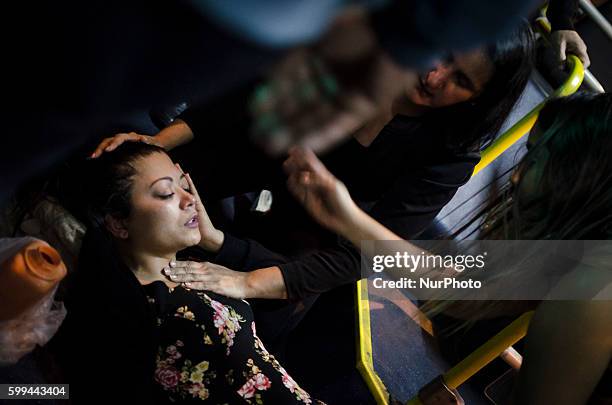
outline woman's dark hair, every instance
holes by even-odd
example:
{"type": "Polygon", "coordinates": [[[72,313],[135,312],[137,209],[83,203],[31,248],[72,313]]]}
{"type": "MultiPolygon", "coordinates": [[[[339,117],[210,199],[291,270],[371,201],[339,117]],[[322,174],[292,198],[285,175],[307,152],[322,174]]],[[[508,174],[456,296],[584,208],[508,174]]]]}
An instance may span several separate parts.
{"type": "Polygon", "coordinates": [[[572,96],[551,101],[541,111],[536,126],[542,134],[522,160],[520,171],[524,172],[539,159],[544,148],[548,154],[537,186],[538,194],[527,202],[521,201],[521,195],[516,192],[520,187],[521,181],[517,184],[513,197],[512,215],[517,224],[517,235],[509,235],[523,239],[611,239],[612,230],[612,94],[600,94],[578,93],[572,96]]]}
{"type": "Polygon", "coordinates": [[[76,273],[70,277],[66,304],[68,315],[62,326],[59,343],[67,376],[84,399],[96,383],[111,376],[121,387],[128,389],[128,395],[142,402],[153,403],[154,383],[153,377],[157,347],[157,339],[154,316],[146,295],[138,280],[122,261],[110,235],[104,225],[104,217],[108,214],[123,218],[129,216],[131,208],[131,195],[133,178],[136,173],[134,162],[155,153],[165,153],[163,149],[152,145],[130,142],[83,164],[79,176],[84,187],[81,203],[87,209],[88,229],[81,246],[76,273]],[[87,373],[82,372],[83,361],[97,365],[87,373]]]}
{"type": "Polygon", "coordinates": [[[448,146],[455,150],[462,151],[468,150],[472,151],[481,149],[487,145],[497,134],[524,90],[532,70],[534,55],[534,35],[526,21],[521,27],[508,37],[495,43],[487,48],[487,53],[493,65],[493,75],[484,87],[481,93],[471,100],[437,110],[430,114],[434,126],[443,124],[446,128],[448,146]],[[448,129],[448,125],[452,123],[452,133],[448,129]]]}
{"type": "Polygon", "coordinates": [[[104,217],[108,214],[121,218],[127,218],[131,210],[132,183],[136,170],[134,166],[135,161],[155,153],[165,153],[164,149],[154,145],[137,142],[126,142],[110,153],[103,153],[99,158],[90,160],[86,166],[87,177],[85,199],[86,197],[87,218],[90,225],[103,227],[104,217]]]}
{"type": "MultiPolygon", "coordinates": [[[[539,135],[535,143],[521,160],[518,167],[519,181],[491,204],[487,220],[479,239],[553,240],[612,240],[612,133],[612,94],[577,93],[571,96],[549,101],[540,113],[536,125],[539,135]],[[538,163],[537,174],[526,180],[525,173],[538,163]],[[520,192],[524,181],[529,181],[528,192],[520,192]]],[[[516,309],[516,301],[474,301],[461,307],[462,317],[473,320],[475,313],[481,318],[498,316],[500,308],[516,309]]],[[[423,310],[430,315],[438,314],[450,306],[456,298],[441,297],[439,301],[431,301],[423,310]]],[[[528,280],[533,267],[521,265],[506,269],[505,277],[512,275],[513,280],[528,280]]],[[[564,262],[554,266],[549,263],[540,270],[550,275],[551,280],[557,279],[573,267],[564,262]]],[[[522,253],[519,263],[526,263],[531,259],[540,260],[543,256],[537,244],[533,244],[533,251],[522,253]]],[[[495,274],[485,272],[483,284],[496,281],[485,277],[495,274]]],[[[468,327],[473,321],[459,325],[455,330],[468,327]]],[[[470,223],[477,223],[483,218],[476,216],[470,223]]]]}
{"type": "Polygon", "coordinates": [[[449,237],[453,238],[460,237],[465,230],[482,221],[480,238],[578,240],[582,239],[605,240],[612,237],[612,134],[612,94],[596,94],[580,92],[568,97],[558,98],[548,102],[540,112],[534,128],[542,134],[517,165],[519,182],[514,185],[510,184],[480,212],[449,237]],[[520,191],[526,173],[530,167],[541,160],[543,150],[548,153],[537,183],[529,188],[538,191],[536,195],[529,195],[527,199],[520,191]]]}

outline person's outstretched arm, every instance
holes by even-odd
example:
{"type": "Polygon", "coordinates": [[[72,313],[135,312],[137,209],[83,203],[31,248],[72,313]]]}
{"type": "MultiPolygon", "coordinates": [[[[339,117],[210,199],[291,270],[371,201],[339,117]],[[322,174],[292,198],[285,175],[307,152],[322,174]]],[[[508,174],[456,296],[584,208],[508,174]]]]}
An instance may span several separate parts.
{"type": "MultiPolygon", "coordinates": [[[[299,300],[305,296],[322,292],[345,283],[356,281],[360,275],[359,241],[363,239],[401,239],[369,217],[355,205],[351,205],[349,210],[355,209],[356,215],[353,219],[352,212],[347,215],[349,227],[338,233],[352,236],[347,243],[340,243],[336,246],[289,262],[282,256],[270,251],[255,241],[236,238],[217,229],[212,224],[189,176],[186,176],[196,198],[200,229],[202,239],[193,256],[193,261],[179,261],[172,267],[164,270],[165,274],[174,282],[189,283],[188,286],[195,289],[205,289],[236,298],[259,298],[299,300]],[[362,229],[360,218],[370,225],[362,229]]],[[[293,183],[290,176],[289,187],[293,183]]],[[[346,219],[342,217],[338,222],[342,222],[346,219]]]]}
{"type": "MultiPolygon", "coordinates": [[[[525,360],[521,370],[515,397],[516,403],[525,404],[551,403],[572,405],[586,403],[612,359],[611,325],[612,301],[603,299],[586,301],[544,301],[538,308],[529,328],[526,344],[525,360]]],[[[398,236],[358,208],[342,183],[335,178],[309,150],[294,150],[288,163],[289,188],[314,218],[324,225],[344,236],[356,245],[363,240],[402,240],[398,236]]],[[[573,291],[579,286],[584,289],[590,286],[594,296],[602,287],[609,286],[609,272],[601,272],[591,268],[592,274],[586,274],[589,269],[579,268],[572,273],[578,278],[569,276],[556,286],[552,293],[563,294],[564,287],[573,291]]],[[[419,254],[420,250],[406,240],[403,248],[410,254],[419,254]]],[[[374,252],[362,252],[367,255],[374,252]]]]}
{"type": "Polygon", "coordinates": [[[125,133],[119,133],[111,137],[106,138],[99,144],[94,152],[89,156],[92,158],[97,158],[103,153],[112,151],[125,142],[142,142],[159,146],[168,151],[191,141],[194,136],[190,126],[184,121],[180,119],[176,119],[170,125],[163,129],[157,134],[153,136],[139,134],[135,132],[125,133]]]}
{"type": "MultiPolygon", "coordinates": [[[[216,257],[207,260],[238,271],[220,268],[210,264],[180,264],[178,269],[169,270],[179,282],[196,282],[196,288],[209,289],[221,294],[242,298],[286,298],[297,301],[311,295],[322,293],[344,284],[352,283],[362,278],[361,242],[365,240],[402,240],[401,237],[377,221],[382,220],[384,224],[398,229],[402,236],[408,238],[421,232],[452,197],[455,191],[470,176],[453,178],[441,185],[436,182],[425,181],[428,177],[427,169],[411,178],[402,179],[373,209],[376,214],[375,220],[355,205],[343,184],[327,171],[312,152],[295,148],[284,166],[289,175],[288,187],[313,217],[323,225],[345,238],[340,240],[333,246],[289,260],[271,262],[264,260],[272,254],[256,242],[234,239],[223,246],[223,251],[216,257]],[[308,183],[301,183],[300,175],[310,175],[308,183]]],[[[406,252],[420,253],[422,249],[405,242],[406,252]]],[[[366,251],[362,252],[366,256],[383,253],[366,251]]],[[[202,235],[208,233],[204,228],[202,235]]]]}

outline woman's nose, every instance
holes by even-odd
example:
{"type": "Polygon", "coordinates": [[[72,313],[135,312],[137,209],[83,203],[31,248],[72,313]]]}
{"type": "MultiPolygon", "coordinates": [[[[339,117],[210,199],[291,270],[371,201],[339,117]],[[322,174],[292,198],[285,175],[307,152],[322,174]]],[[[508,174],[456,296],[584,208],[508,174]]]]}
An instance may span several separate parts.
{"type": "Polygon", "coordinates": [[[450,75],[450,68],[443,64],[438,64],[433,70],[429,71],[426,77],[425,81],[427,86],[432,89],[437,89],[443,86],[448,79],[450,75]]]}
{"type": "Polygon", "coordinates": [[[185,209],[189,207],[194,206],[196,202],[195,197],[190,193],[182,189],[180,189],[181,197],[180,203],[181,209],[185,209]]]}

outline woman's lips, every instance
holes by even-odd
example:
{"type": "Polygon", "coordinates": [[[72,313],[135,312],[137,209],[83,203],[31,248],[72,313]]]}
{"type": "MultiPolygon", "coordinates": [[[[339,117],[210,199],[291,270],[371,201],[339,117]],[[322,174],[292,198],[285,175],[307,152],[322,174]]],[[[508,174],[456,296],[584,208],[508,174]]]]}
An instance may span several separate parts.
{"type": "Polygon", "coordinates": [[[187,222],[184,225],[189,228],[197,228],[199,224],[197,215],[196,215],[193,217],[187,222]]]}

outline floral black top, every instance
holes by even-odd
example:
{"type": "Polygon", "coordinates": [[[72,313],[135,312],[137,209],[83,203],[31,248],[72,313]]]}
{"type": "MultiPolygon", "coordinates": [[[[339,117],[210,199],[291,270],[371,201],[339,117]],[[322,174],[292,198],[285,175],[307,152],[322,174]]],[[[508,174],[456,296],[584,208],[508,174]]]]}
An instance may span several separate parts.
{"type": "Polygon", "coordinates": [[[156,359],[155,380],[171,402],[195,401],[206,401],[213,404],[310,404],[314,401],[287,373],[273,355],[269,354],[257,336],[252,310],[246,301],[236,300],[205,291],[192,290],[181,286],[173,288],[159,281],[144,286],[146,294],[157,319],[160,345],[156,359]]]}

